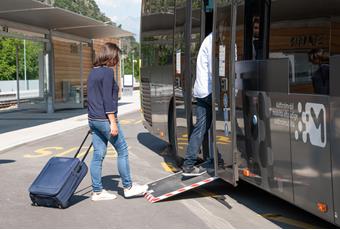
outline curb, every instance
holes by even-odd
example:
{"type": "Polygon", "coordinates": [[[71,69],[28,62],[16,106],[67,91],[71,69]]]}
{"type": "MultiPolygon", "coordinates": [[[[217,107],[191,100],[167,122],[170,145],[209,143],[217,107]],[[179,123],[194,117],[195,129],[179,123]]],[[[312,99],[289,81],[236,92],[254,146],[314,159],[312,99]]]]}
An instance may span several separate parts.
{"type": "MultiPolygon", "coordinates": [[[[83,128],[83,127],[87,126],[87,113],[83,115],[81,115],[62,120],[63,122],[67,122],[74,119],[78,120],[80,119],[84,119],[83,123],[77,124],[76,126],[58,131],[51,132],[49,133],[43,135],[45,136],[40,136],[29,138],[28,139],[19,141],[15,144],[4,147],[0,147],[0,154],[2,154],[6,153],[10,150],[21,146],[31,142],[37,141],[45,138],[54,136],[76,129],[83,128]],[[81,118],[85,116],[86,116],[86,118],[81,118]]],[[[120,116],[125,115],[139,111],[139,109],[133,109],[135,110],[127,111],[123,112],[118,115],[120,116]]],[[[41,125],[42,126],[49,124],[50,125],[55,122],[60,123],[60,121],[56,121],[54,122],[53,122],[41,125]]],[[[13,132],[17,132],[21,130],[15,130],[17,131],[11,131],[13,132]]],[[[34,126],[27,129],[33,128],[38,126],[34,126]]]]}

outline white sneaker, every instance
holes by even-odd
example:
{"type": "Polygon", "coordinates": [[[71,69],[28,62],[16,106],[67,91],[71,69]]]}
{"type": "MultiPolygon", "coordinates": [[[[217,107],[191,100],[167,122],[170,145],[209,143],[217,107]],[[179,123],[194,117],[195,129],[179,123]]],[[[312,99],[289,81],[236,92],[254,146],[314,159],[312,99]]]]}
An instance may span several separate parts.
{"type": "Polygon", "coordinates": [[[146,192],[148,188],[148,185],[140,185],[136,183],[133,183],[131,187],[129,189],[125,188],[124,191],[124,195],[126,198],[136,196],[143,196],[146,192]]]}
{"type": "Polygon", "coordinates": [[[112,194],[107,191],[103,189],[101,192],[93,192],[91,198],[92,201],[97,201],[108,200],[112,200],[117,198],[117,196],[113,194],[112,194]]]}

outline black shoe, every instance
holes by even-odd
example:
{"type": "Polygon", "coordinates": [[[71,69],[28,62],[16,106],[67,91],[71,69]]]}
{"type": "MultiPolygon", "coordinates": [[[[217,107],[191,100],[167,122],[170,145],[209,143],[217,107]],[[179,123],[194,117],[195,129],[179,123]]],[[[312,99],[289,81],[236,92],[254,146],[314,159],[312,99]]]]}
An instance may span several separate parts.
{"type": "Polygon", "coordinates": [[[198,167],[194,166],[192,167],[183,167],[183,171],[182,175],[185,176],[198,176],[203,174],[207,172],[207,170],[201,167],[198,167]]]}

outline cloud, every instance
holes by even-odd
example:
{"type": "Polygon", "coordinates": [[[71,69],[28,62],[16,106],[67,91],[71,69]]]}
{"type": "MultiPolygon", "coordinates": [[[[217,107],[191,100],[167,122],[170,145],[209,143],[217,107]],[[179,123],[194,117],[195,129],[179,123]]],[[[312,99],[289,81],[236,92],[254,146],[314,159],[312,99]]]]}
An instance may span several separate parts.
{"type": "Polygon", "coordinates": [[[137,40],[139,36],[139,28],[140,22],[139,24],[141,9],[141,0],[96,0],[96,2],[101,11],[107,16],[114,22],[118,25],[121,24],[123,29],[128,30],[136,34],[137,40]]]}

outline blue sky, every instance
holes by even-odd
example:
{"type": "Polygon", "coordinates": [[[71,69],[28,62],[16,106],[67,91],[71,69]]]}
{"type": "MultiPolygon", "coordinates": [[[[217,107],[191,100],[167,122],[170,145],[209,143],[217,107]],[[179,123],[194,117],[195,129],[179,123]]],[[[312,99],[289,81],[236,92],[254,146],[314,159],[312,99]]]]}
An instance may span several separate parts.
{"type": "Polygon", "coordinates": [[[137,40],[139,40],[140,20],[141,0],[95,0],[98,6],[102,12],[114,22],[118,24],[116,25],[122,24],[122,28],[134,33],[137,40]]]}

